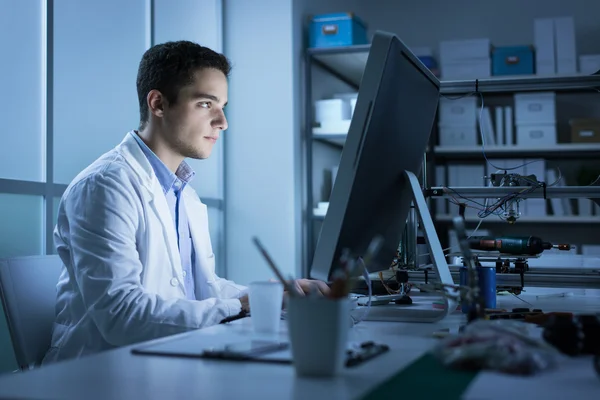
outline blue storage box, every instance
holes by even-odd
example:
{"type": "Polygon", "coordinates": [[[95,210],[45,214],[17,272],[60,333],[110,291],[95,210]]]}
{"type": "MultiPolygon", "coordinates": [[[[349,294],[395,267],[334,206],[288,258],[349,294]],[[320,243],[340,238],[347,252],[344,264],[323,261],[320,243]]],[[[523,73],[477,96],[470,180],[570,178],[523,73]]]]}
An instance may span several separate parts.
{"type": "Polygon", "coordinates": [[[318,47],[324,47],[347,46],[364,44],[368,44],[366,25],[356,16],[351,13],[334,13],[332,14],[325,14],[313,16],[311,20],[309,34],[309,46],[313,48],[318,47]]]}
{"type": "Polygon", "coordinates": [[[533,46],[508,46],[506,47],[495,47],[492,51],[492,75],[526,75],[535,73],[535,58],[533,46]]]}

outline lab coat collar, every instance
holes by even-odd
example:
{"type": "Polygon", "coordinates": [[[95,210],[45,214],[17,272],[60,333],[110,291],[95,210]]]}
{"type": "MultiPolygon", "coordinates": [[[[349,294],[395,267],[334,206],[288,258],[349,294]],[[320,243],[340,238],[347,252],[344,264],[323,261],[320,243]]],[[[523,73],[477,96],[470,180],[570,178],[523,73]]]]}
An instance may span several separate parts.
{"type": "Polygon", "coordinates": [[[134,137],[135,133],[132,130],[125,135],[125,137],[117,147],[117,151],[123,155],[125,159],[130,165],[138,177],[139,177],[142,184],[148,191],[153,192],[154,181],[160,185],[152,167],[150,163],[134,137]]]}
{"type": "MultiPolygon", "coordinates": [[[[150,205],[161,221],[163,232],[165,238],[174,275],[178,280],[180,289],[185,293],[182,265],[177,242],[177,235],[168,204],[161,185],[150,163],[137,142],[133,132],[128,132],[122,142],[117,146],[117,150],[124,158],[139,178],[142,185],[145,189],[144,198],[150,205]]],[[[183,191],[190,190],[187,186],[183,191]]]]}

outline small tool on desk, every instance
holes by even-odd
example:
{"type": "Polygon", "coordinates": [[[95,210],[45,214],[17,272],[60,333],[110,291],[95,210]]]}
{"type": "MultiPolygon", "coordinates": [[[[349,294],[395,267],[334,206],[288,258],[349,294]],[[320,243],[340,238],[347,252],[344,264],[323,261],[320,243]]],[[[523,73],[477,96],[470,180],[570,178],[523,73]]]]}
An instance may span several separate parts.
{"type": "Polygon", "coordinates": [[[223,319],[219,322],[219,324],[223,324],[235,321],[236,320],[242,319],[250,316],[249,312],[242,310],[241,312],[235,315],[227,317],[223,319]]]}
{"type": "Polygon", "coordinates": [[[572,247],[568,244],[554,244],[544,241],[540,238],[535,236],[507,236],[503,237],[483,236],[478,237],[471,237],[469,240],[469,247],[474,250],[493,251],[498,251],[503,254],[524,255],[537,255],[541,253],[545,250],[554,249],[565,251],[569,251],[572,247]]]}

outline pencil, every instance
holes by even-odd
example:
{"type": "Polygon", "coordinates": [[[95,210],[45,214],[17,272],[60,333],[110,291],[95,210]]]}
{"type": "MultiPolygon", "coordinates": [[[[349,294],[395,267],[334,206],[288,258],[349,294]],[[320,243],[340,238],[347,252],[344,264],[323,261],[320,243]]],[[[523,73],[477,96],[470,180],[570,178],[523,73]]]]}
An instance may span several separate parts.
{"type": "Polygon", "coordinates": [[[260,241],[257,237],[253,237],[252,239],[254,243],[267,262],[267,263],[273,271],[278,279],[280,280],[283,285],[284,289],[291,295],[295,295],[297,294],[294,288],[293,289],[285,279],[273,261],[260,241]]]}

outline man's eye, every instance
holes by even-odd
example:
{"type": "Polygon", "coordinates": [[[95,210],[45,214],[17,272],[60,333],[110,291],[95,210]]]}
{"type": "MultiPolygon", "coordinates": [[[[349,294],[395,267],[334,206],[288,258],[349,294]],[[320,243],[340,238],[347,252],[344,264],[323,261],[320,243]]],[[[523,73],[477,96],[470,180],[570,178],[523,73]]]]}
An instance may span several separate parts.
{"type": "Polygon", "coordinates": [[[200,107],[205,108],[210,108],[210,102],[200,102],[199,105],[200,107]]]}

